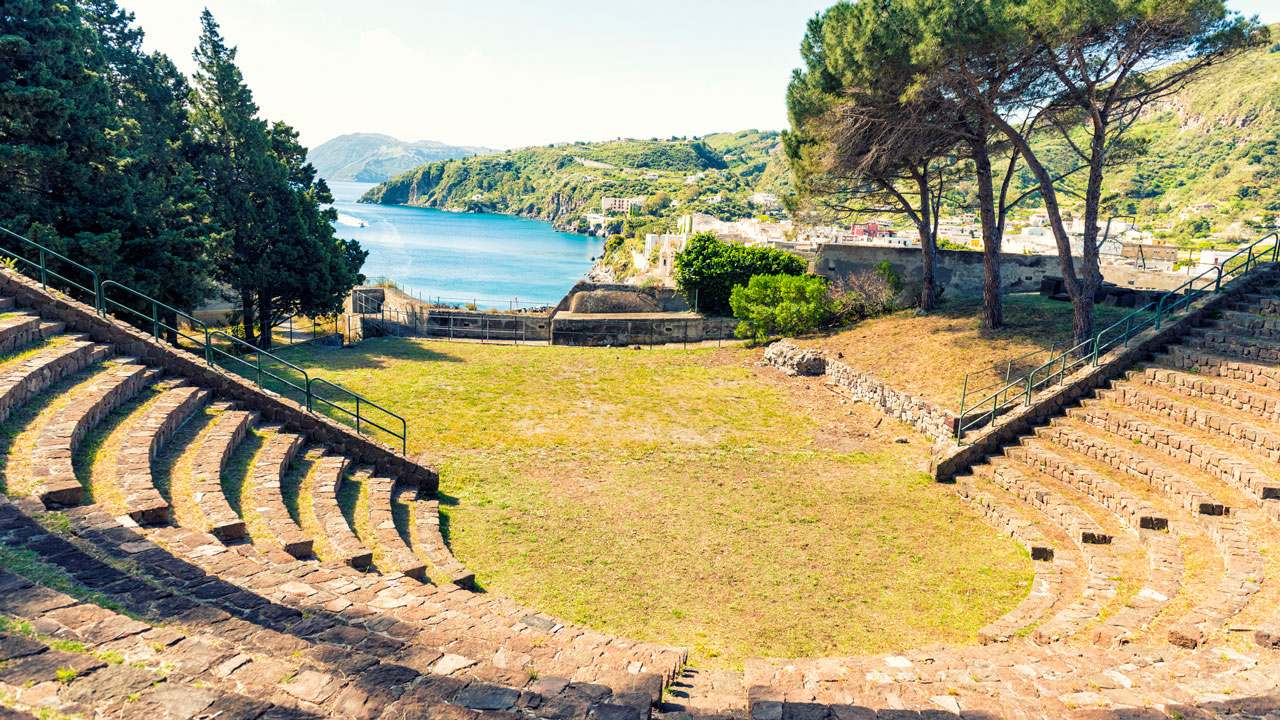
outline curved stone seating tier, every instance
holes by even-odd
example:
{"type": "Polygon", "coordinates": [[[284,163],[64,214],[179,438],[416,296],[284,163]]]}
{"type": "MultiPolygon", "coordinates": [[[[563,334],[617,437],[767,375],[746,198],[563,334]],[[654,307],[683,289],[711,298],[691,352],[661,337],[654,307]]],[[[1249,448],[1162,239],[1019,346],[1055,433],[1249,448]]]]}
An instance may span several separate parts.
{"type": "Polygon", "coordinates": [[[1024,438],[1024,445],[1006,449],[1006,456],[1033,476],[1040,474],[1084,493],[1128,527],[1129,533],[1138,539],[1145,548],[1149,571],[1145,584],[1135,595],[1127,599],[1123,608],[1105,620],[1093,633],[1092,642],[1106,644],[1126,641],[1134,632],[1145,628],[1168,605],[1180,590],[1185,567],[1181,546],[1167,533],[1168,518],[1156,512],[1150,504],[1119,484],[1051,452],[1024,438]]]}
{"type": "Polygon", "coordinates": [[[292,518],[284,503],[281,484],[286,469],[304,443],[301,435],[281,432],[279,426],[262,427],[270,434],[254,461],[250,494],[255,510],[266,526],[273,540],[287,553],[297,559],[312,555],[313,541],[292,518]]]}
{"type": "Polygon", "coordinates": [[[162,371],[137,364],[133,358],[117,358],[108,368],[94,378],[94,382],[79,395],[58,410],[39,433],[32,451],[31,473],[36,483],[38,495],[45,504],[50,506],[79,504],[83,497],[83,487],[76,477],[73,466],[73,453],[85,435],[112,410],[135,395],[146,385],[158,378],[162,371]]]}
{"type": "Polygon", "coordinates": [[[245,523],[231,507],[222,489],[221,476],[229,458],[237,446],[242,442],[256,418],[256,413],[234,410],[229,410],[219,415],[208,430],[192,461],[191,470],[192,491],[197,505],[212,534],[224,543],[244,538],[246,533],[245,523]]]}
{"type": "Polygon", "coordinates": [[[117,453],[114,479],[123,495],[126,514],[135,522],[142,524],[164,523],[168,521],[170,508],[155,485],[152,474],[151,461],[176,430],[208,402],[213,394],[208,390],[192,386],[177,386],[163,393],[128,430],[117,453]]]}
{"type": "Polygon", "coordinates": [[[1272,397],[1256,390],[1234,385],[1236,381],[1224,379],[1211,379],[1195,374],[1157,367],[1146,369],[1141,378],[1141,382],[1160,387],[1184,396],[1219,403],[1238,410],[1245,410],[1259,417],[1274,423],[1280,423],[1280,404],[1272,397]]]}
{"type": "Polygon", "coordinates": [[[1062,602],[1064,575],[1075,571],[1074,564],[1061,562],[1052,545],[1035,526],[1013,507],[978,488],[972,476],[963,476],[956,480],[957,493],[976,507],[987,521],[1022,545],[1032,557],[1035,576],[1030,592],[1014,609],[980,629],[978,633],[979,641],[984,644],[1010,641],[1023,629],[1046,618],[1054,607],[1062,602]]]}
{"type": "Polygon", "coordinates": [[[0,371],[0,422],[5,421],[15,409],[56,382],[110,356],[110,347],[89,342],[86,335],[64,335],[69,341],[44,349],[36,355],[0,371]]]}
{"type": "Polygon", "coordinates": [[[1210,531],[1216,543],[1222,548],[1227,571],[1216,590],[1184,616],[1169,632],[1170,641],[1182,647],[1194,648],[1202,644],[1209,635],[1222,627],[1225,622],[1245,608],[1252,596],[1260,590],[1265,578],[1265,567],[1262,556],[1254,545],[1250,543],[1244,524],[1240,519],[1223,517],[1210,524],[1210,531]]]}
{"type": "Polygon", "coordinates": [[[354,568],[368,568],[372,562],[373,553],[363,545],[351,528],[341,511],[337,499],[342,481],[350,466],[350,460],[341,456],[325,456],[320,458],[313,469],[312,494],[312,507],[316,518],[338,555],[334,560],[342,561],[354,568]]]}
{"type": "Polygon", "coordinates": [[[28,694],[26,685],[37,665],[13,663],[48,650],[27,638],[0,633],[0,682],[19,681],[8,689],[21,703],[27,695],[47,710],[78,711],[81,697],[93,698],[86,711],[106,712],[129,695],[128,713],[109,716],[150,717],[249,718],[335,718],[420,717],[514,709],[518,699],[528,708],[548,708],[556,720],[578,720],[627,711],[622,717],[648,715],[649,695],[601,692],[602,688],[549,677],[518,689],[480,680],[454,657],[397,639],[396,629],[348,624],[335,614],[320,609],[310,616],[266,601],[173,558],[154,543],[90,507],[74,509],[71,519],[102,554],[145,568],[142,576],[126,574],[38,526],[5,502],[0,502],[0,543],[35,546],[74,583],[85,583],[135,616],[130,617],[35,584],[26,578],[0,571],[0,614],[30,623],[38,633],[81,643],[82,650],[57,656],[58,667],[83,667],[96,673],[108,666],[91,653],[120,657],[130,670],[119,693],[112,688],[122,679],[113,671],[110,683],[73,681],[64,685],[82,692],[59,694],[57,705],[49,700],[48,687],[28,694]],[[159,681],[156,692],[145,689],[159,681]]]}
{"type": "Polygon", "coordinates": [[[1155,510],[1150,504],[1119,484],[1066,459],[1035,442],[1024,437],[1022,445],[1006,448],[1005,455],[1011,459],[1074,488],[1087,495],[1106,508],[1128,525],[1135,532],[1139,529],[1164,530],[1168,529],[1168,518],[1155,510]]]}
{"type": "Polygon", "coordinates": [[[1182,579],[1185,572],[1185,560],[1179,542],[1166,532],[1140,529],[1141,538],[1147,551],[1150,568],[1149,577],[1143,588],[1127,600],[1124,607],[1101,623],[1095,631],[1092,639],[1094,643],[1107,645],[1127,642],[1136,632],[1144,629],[1166,609],[1182,589],[1182,579]]]}
{"type": "MultiPolygon", "coordinates": [[[[1206,376],[1240,381],[1252,386],[1274,391],[1280,390],[1280,367],[1264,365],[1226,356],[1205,352],[1182,345],[1169,347],[1166,355],[1157,356],[1156,360],[1169,367],[1206,376]]],[[[1141,373],[1130,373],[1135,376],[1141,373]]]]}
{"type": "Polygon", "coordinates": [[[1222,482],[1262,501],[1280,499],[1280,483],[1253,465],[1229,455],[1210,444],[1167,429],[1159,424],[1107,409],[1090,406],[1068,410],[1068,416],[1161,452],[1177,462],[1201,469],[1222,482]]]}
{"type": "Polygon", "coordinates": [[[1098,720],[1128,718],[1262,718],[1280,706],[1274,690],[1280,667],[1275,658],[1230,651],[1204,653],[1168,647],[1157,653],[1133,645],[1120,648],[1053,646],[932,647],[871,657],[804,659],[749,659],[743,672],[753,719],[781,718],[788,709],[791,718],[930,718],[959,717],[992,720],[1000,718],[1098,720]]]}
{"type": "Polygon", "coordinates": [[[1208,328],[1200,328],[1192,331],[1185,343],[1191,347],[1208,352],[1238,357],[1247,361],[1268,364],[1275,364],[1280,361],[1280,344],[1251,338],[1208,328]]]}
{"type": "MultiPolygon", "coordinates": [[[[61,323],[49,323],[35,313],[18,312],[9,317],[0,318],[0,353],[6,353],[63,331],[64,327],[61,323]]],[[[13,298],[0,298],[0,306],[7,305],[0,309],[8,310],[12,309],[13,298]]]]}
{"type": "Polygon", "coordinates": [[[975,468],[975,477],[1017,498],[1042,514],[1047,521],[1057,526],[1076,544],[1084,563],[1084,590],[1075,601],[1058,610],[1053,616],[1034,630],[1031,637],[1038,643],[1054,642],[1068,638],[1101,614],[1106,605],[1118,592],[1120,573],[1108,545],[1112,539],[1078,508],[1065,502],[1042,486],[1007,468],[986,465],[975,468]]]}
{"type": "Polygon", "coordinates": [[[1227,441],[1237,447],[1259,455],[1271,462],[1280,462],[1280,434],[1258,427],[1256,422],[1202,407],[1192,405],[1167,396],[1149,386],[1144,387],[1120,383],[1110,392],[1102,396],[1137,413],[1144,413],[1168,420],[1227,441]]]}
{"type": "Polygon", "coordinates": [[[390,567],[413,579],[422,580],[426,577],[426,567],[422,560],[417,557],[403,539],[395,524],[392,508],[393,496],[396,486],[395,478],[368,473],[365,483],[368,499],[369,524],[377,543],[382,548],[390,567]]]}
{"type": "MultiPolygon", "coordinates": [[[[1108,463],[1138,479],[1151,482],[1156,489],[1177,487],[1184,497],[1192,493],[1187,487],[1196,487],[1191,502],[1197,511],[1193,517],[1214,542],[1222,556],[1227,571],[1214,590],[1202,601],[1175,624],[1169,635],[1171,642],[1186,647],[1196,647],[1226,620],[1244,608],[1250,597],[1260,589],[1264,574],[1261,556],[1249,541],[1243,525],[1230,508],[1218,502],[1181,474],[1128,451],[1111,446],[1106,450],[1107,441],[1083,434],[1074,429],[1061,429],[1061,436],[1076,438],[1086,450],[1101,448],[1096,455],[1089,452],[1082,453],[1108,463]]],[[[1179,493],[1167,492],[1172,497],[1179,493]]]]}
{"type": "Polygon", "coordinates": [[[1056,425],[1037,429],[1037,435],[1064,448],[1114,468],[1150,486],[1153,490],[1170,498],[1194,515],[1214,517],[1230,514],[1230,507],[1218,502],[1210,495],[1178,473],[1173,472],[1107,440],[1083,433],[1075,429],[1056,425]]]}
{"type": "Polygon", "coordinates": [[[177,528],[157,528],[150,535],[171,553],[199,565],[204,571],[283,606],[306,613],[329,612],[345,621],[365,623],[452,658],[453,671],[464,669],[489,681],[523,685],[535,674],[603,684],[622,692],[649,692],[656,698],[664,683],[675,677],[686,658],[684,650],[621,640],[602,633],[583,630],[531,611],[512,601],[485,597],[448,585],[436,587],[395,574],[382,576],[360,572],[345,565],[300,561],[280,562],[251,545],[224,546],[205,534],[177,528]]]}
{"type": "Polygon", "coordinates": [[[414,506],[413,520],[416,524],[418,549],[431,563],[439,571],[449,577],[453,584],[466,588],[475,588],[475,574],[454,557],[444,540],[440,527],[439,501],[437,497],[419,497],[414,506]]]}

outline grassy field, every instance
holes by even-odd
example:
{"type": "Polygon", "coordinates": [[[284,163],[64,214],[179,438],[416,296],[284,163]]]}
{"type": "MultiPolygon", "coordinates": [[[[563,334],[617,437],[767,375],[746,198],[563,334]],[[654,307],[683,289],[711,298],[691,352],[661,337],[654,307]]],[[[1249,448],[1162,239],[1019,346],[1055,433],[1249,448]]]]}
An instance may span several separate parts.
{"type": "MultiPolygon", "coordinates": [[[[1000,371],[983,374],[981,386],[1004,378],[1006,360],[1056,346],[1058,353],[1070,345],[1072,337],[1072,315],[1070,303],[1049,300],[1036,294],[1007,295],[1004,302],[1005,327],[994,332],[981,329],[981,297],[949,298],[940,303],[936,311],[926,316],[916,316],[914,311],[905,311],[868,320],[826,335],[802,339],[797,344],[828,350],[854,368],[871,373],[891,385],[957,410],[966,373],[1000,364],[1000,371]]],[[[1133,312],[1132,308],[1095,306],[1095,328],[1102,329],[1133,312]]],[[[1013,375],[1024,373],[1045,362],[1051,356],[1045,352],[1012,365],[1013,375]]]]}
{"type": "Polygon", "coordinates": [[[410,421],[409,452],[440,468],[446,536],[455,554],[476,573],[482,586],[575,622],[638,639],[689,646],[695,665],[736,668],[749,656],[796,656],[885,651],[939,642],[972,640],[976,630],[1020,601],[1031,578],[1029,559],[924,473],[930,442],[862,405],[845,404],[819,381],[787,378],[758,364],[760,349],[657,350],[518,347],[378,338],[349,349],[301,347],[287,351],[290,360],[404,413],[410,421]]]}

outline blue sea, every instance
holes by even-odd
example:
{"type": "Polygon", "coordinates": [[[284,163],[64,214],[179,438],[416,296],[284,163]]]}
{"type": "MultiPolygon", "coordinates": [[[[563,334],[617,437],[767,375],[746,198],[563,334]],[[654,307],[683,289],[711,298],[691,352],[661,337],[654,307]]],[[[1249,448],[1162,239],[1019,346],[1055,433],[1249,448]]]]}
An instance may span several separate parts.
{"type": "Polygon", "coordinates": [[[335,226],[339,237],[357,240],[370,254],[362,270],[369,278],[384,277],[397,281],[416,296],[456,303],[476,302],[483,309],[554,305],[591,268],[593,257],[602,253],[602,239],[557,231],[548,223],[494,214],[469,214],[414,207],[362,204],[355,201],[374,184],[351,182],[330,182],[339,218],[335,226]]]}

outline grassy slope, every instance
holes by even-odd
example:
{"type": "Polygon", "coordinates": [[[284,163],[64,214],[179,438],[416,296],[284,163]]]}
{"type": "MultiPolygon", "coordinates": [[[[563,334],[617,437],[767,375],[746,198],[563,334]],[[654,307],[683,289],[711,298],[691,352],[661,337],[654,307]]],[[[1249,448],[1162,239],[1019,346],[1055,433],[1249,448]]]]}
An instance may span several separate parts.
{"type": "Polygon", "coordinates": [[[860,405],[842,405],[819,383],[792,380],[755,365],[759,350],[650,351],[492,346],[381,339],[347,350],[300,348],[289,351],[292,360],[409,415],[410,451],[439,466],[450,545],[487,588],[589,626],[639,639],[687,645],[702,666],[735,666],[752,655],[793,656],[884,651],[943,641],[963,641],[1025,595],[1029,561],[960,503],[952,491],[922,474],[929,443],[909,430],[860,405]],[[907,446],[891,442],[899,434],[913,438],[907,446]]]}
{"type": "MultiPolygon", "coordinates": [[[[1053,301],[1034,294],[1006,296],[1004,304],[1005,328],[992,332],[981,330],[981,297],[946,298],[935,313],[917,317],[912,310],[868,320],[823,337],[804,339],[799,343],[843,354],[842,360],[858,370],[868,371],[889,384],[931,400],[957,411],[965,374],[1057,344],[1063,348],[1072,338],[1071,304],[1053,301]]],[[[1095,325],[1099,330],[1131,313],[1133,308],[1095,307],[1095,325]]],[[[1046,353],[1013,366],[1014,375],[1027,372],[1048,359],[1046,353]]],[[[983,376],[982,386],[1003,377],[1003,372],[983,376]]]]}

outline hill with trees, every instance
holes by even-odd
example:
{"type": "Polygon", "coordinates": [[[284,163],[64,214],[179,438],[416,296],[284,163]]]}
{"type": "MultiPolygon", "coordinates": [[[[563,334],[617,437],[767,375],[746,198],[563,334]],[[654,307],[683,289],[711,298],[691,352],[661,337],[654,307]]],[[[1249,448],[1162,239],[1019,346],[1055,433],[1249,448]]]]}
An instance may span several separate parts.
{"type": "MultiPolygon", "coordinates": [[[[603,197],[647,197],[653,200],[626,222],[647,232],[672,231],[676,215],[699,211],[728,221],[778,210],[769,203],[752,202],[751,195],[764,192],[781,197],[790,192],[790,176],[781,150],[779,133],[752,131],[711,135],[692,140],[679,138],[564,144],[526,148],[488,156],[463,158],[426,164],[401,174],[370,190],[360,201],[387,204],[408,204],[436,208],[513,214],[550,222],[561,229],[587,233],[586,214],[599,212],[603,197]]],[[[618,233],[621,227],[605,228],[618,233]]]]}
{"type": "Polygon", "coordinates": [[[454,146],[434,141],[406,142],[385,134],[369,133],[353,133],[339,136],[319,145],[308,153],[307,160],[313,164],[319,176],[331,181],[381,182],[419,165],[432,162],[493,153],[488,147],[454,146]]]}

